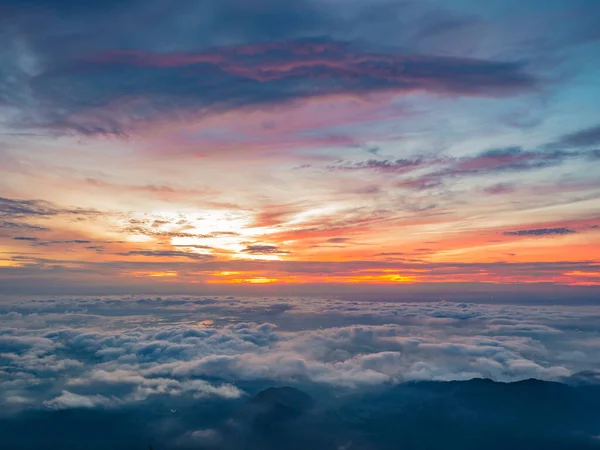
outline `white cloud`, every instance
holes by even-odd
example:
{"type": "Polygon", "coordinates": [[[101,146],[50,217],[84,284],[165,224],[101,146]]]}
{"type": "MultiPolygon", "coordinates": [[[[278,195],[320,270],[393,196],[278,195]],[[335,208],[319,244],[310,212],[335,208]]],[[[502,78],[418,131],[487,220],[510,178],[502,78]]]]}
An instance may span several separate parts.
{"type": "Polygon", "coordinates": [[[0,396],[31,399],[33,403],[66,407],[73,405],[105,406],[111,402],[136,402],[154,395],[218,396],[232,399],[244,394],[234,385],[237,380],[278,380],[284,382],[309,382],[356,388],[363,386],[417,380],[455,380],[483,377],[501,381],[513,381],[532,377],[548,380],[561,380],[578,371],[600,368],[600,315],[593,308],[556,306],[537,307],[440,303],[417,303],[349,302],[321,299],[216,299],[172,298],[149,301],[132,298],[67,299],[61,298],[46,302],[22,302],[0,306],[0,338],[3,344],[0,359],[0,396]],[[272,302],[290,305],[276,314],[260,315],[272,302]]]}
{"type": "Polygon", "coordinates": [[[64,390],[61,395],[51,400],[43,402],[45,406],[52,409],[86,408],[101,407],[105,407],[117,404],[118,402],[114,399],[110,399],[101,395],[87,396],[74,394],[74,393],[64,390]]]}

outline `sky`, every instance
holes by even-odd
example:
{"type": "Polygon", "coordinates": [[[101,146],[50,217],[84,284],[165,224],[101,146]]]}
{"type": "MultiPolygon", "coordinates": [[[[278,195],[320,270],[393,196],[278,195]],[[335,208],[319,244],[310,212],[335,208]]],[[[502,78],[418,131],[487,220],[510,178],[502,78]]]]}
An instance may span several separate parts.
{"type": "Polygon", "coordinates": [[[585,303],[597,303],[600,290],[600,61],[599,2],[595,0],[404,1],[400,0],[332,0],[291,2],[275,0],[101,0],[0,0],[0,219],[0,294],[135,294],[328,295],[400,299],[585,303]]]}
{"type": "Polygon", "coordinates": [[[600,444],[600,133],[600,0],[0,0],[0,433],[3,449],[298,450],[553,449],[593,450],[600,444]]]}

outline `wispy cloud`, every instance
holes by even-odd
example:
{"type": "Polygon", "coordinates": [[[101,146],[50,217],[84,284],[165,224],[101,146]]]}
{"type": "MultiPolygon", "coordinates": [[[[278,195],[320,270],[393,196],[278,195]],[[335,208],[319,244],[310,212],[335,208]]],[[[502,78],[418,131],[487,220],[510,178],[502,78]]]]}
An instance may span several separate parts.
{"type": "Polygon", "coordinates": [[[558,227],[556,228],[547,228],[529,229],[512,231],[508,231],[504,232],[504,235],[513,236],[543,236],[564,235],[573,234],[577,231],[568,228],[562,227],[558,227]]]}
{"type": "Polygon", "coordinates": [[[140,256],[156,258],[186,258],[194,260],[204,261],[211,260],[213,256],[204,254],[200,254],[191,252],[168,250],[133,250],[125,253],[120,253],[117,255],[124,256],[140,256]]]}
{"type": "Polygon", "coordinates": [[[550,145],[557,147],[591,147],[600,145],[600,125],[594,127],[588,128],[564,135],[550,145]]]}
{"type": "Polygon", "coordinates": [[[22,222],[15,222],[0,220],[0,228],[12,230],[40,231],[50,231],[50,228],[40,226],[22,222]]]}
{"type": "Polygon", "coordinates": [[[27,200],[4,198],[0,197],[0,217],[8,219],[19,219],[36,218],[54,216],[61,214],[80,215],[98,215],[102,213],[96,210],[81,208],[61,208],[48,201],[42,200],[27,199],[27,200]]]}
{"type": "Polygon", "coordinates": [[[263,244],[251,244],[246,247],[243,252],[254,255],[262,255],[281,254],[285,254],[290,252],[280,249],[277,245],[263,244]]]}

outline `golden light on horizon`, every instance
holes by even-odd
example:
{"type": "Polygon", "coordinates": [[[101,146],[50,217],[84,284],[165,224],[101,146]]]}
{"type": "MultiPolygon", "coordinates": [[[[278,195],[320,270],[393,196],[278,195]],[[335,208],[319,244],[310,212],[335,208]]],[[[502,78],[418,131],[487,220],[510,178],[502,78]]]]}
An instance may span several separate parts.
{"type": "Polygon", "coordinates": [[[212,284],[263,284],[276,283],[282,280],[275,278],[269,278],[261,276],[257,277],[243,278],[231,278],[207,280],[207,283],[212,284]]]}
{"type": "Polygon", "coordinates": [[[179,276],[178,272],[174,271],[159,271],[155,272],[134,272],[130,273],[131,276],[140,277],[164,278],[173,278],[179,276]]]}

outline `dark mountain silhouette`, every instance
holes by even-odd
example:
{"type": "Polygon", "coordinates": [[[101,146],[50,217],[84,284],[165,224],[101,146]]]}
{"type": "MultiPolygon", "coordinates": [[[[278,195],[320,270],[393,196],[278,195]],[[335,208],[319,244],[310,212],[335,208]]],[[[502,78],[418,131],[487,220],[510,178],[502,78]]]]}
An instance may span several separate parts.
{"type": "Polygon", "coordinates": [[[293,387],[271,387],[260,392],[241,408],[240,412],[260,433],[265,434],[272,433],[282,426],[284,422],[300,417],[314,406],[314,402],[311,396],[293,387]]]}
{"type": "Polygon", "coordinates": [[[1,449],[18,450],[44,448],[48,450],[145,449],[150,441],[155,450],[193,449],[198,450],[431,450],[436,449],[485,450],[583,450],[600,449],[600,385],[592,382],[594,377],[583,374],[585,382],[565,384],[531,380],[512,383],[500,383],[482,379],[465,381],[408,383],[367,389],[326,391],[313,385],[256,389],[254,395],[236,400],[200,400],[166,397],[129,407],[112,410],[94,409],[59,411],[30,411],[17,416],[0,419],[1,449]]]}
{"type": "Polygon", "coordinates": [[[283,407],[300,414],[310,408],[314,405],[314,401],[312,397],[299,389],[292,387],[270,387],[260,392],[250,399],[248,405],[258,406],[262,408],[278,408],[283,407]]]}

